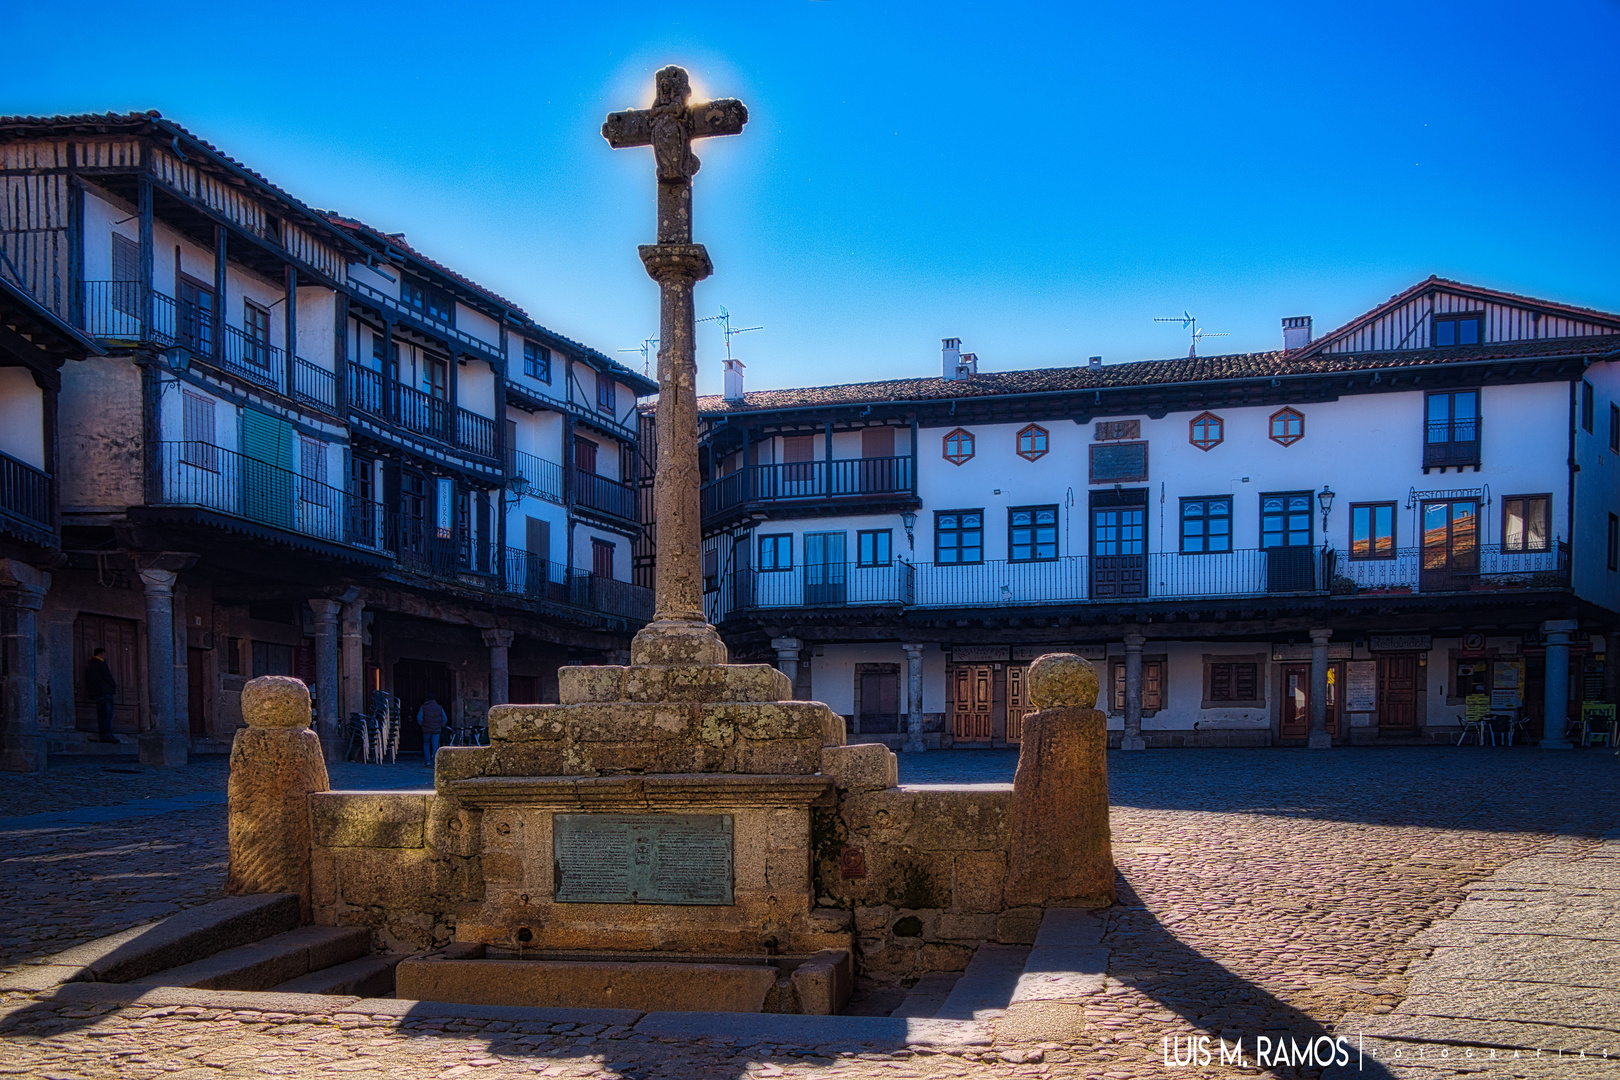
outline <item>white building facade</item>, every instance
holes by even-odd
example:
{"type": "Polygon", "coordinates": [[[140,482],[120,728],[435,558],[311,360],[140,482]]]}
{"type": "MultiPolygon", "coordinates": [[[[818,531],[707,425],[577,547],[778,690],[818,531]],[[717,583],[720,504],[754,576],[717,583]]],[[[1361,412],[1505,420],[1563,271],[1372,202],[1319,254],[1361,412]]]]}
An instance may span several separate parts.
{"type": "Polygon", "coordinates": [[[1098,661],[1113,737],[1158,745],[1284,745],[1309,741],[1361,744],[1456,740],[1471,697],[1526,720],[1531,737],[1542,737],[1549,681],[1566,687],[1565,713],[1615,694],[1603,641],[1620,607],[1620,375],[1620,317],[1430,278],[1329,335],[1312,340],[1309,319],[1286,319],[1280,352],[987,374],[947,339],[941,377],[703,399],[709,611],[737,655],[774,659],[794,674],[799,694],[828,702],[862,738],[932,745],[1015,745],[1028,703],[1023,677],[1033,657],[1062,647],[1098,661]]]}

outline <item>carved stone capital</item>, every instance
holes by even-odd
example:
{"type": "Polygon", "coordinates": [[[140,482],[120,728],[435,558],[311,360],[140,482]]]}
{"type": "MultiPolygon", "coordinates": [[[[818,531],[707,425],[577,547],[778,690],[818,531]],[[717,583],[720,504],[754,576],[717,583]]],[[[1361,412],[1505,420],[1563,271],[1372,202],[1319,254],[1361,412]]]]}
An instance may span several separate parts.
{"type": "Polygon", "coordinates": [[[700,244],[679,244],[661,243],[652,245],[640,245],[638,250],[650,277],[662,285],[666,283],[675,284],[683,283],[691,284],[712,275],[713,266],[704,246],[700,244]]]}
{"type": "Polygon", "coordinates": [[[502,629],[484,629],[482,633],[482,638],[486,646],[493,648],[509,648],[514,638],[514,631],[502,629]]]}

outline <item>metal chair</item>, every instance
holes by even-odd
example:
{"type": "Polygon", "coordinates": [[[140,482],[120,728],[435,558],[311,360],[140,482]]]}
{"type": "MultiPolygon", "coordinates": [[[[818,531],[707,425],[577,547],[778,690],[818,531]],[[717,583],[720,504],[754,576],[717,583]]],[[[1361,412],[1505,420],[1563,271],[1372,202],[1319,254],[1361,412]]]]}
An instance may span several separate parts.
{"type": "Polygon", "coordinates": [[[1476,715],[1472,717],[1465,716],[1462,723],[1462,730],[1456,746],[1461,746],[1470,733],[1474,734],[1478,745],[1482,747],[1486,745],[1487,737],[1494,746],[1494,731],[1489,723],[1490,715],[1476,715]]]}
{"type": "Polygon", "coordinates": [[[1600,743],[1611,748],[1615,746],[1616,705],[1596,702],[1583,702],[1581,713],[1581,746],[1590,746],[1600,743]]]}

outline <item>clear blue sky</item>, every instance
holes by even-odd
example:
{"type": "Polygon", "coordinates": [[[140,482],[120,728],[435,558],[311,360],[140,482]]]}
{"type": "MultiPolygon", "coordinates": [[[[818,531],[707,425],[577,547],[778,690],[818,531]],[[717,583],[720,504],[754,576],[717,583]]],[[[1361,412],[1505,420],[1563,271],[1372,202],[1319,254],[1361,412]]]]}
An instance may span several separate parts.
{"type": "MultiPolygon", "coordinates": [[[[1228,337],[1206,343],[1206,352],[1276,348],[1281,316],[1310,313],[1325,330],[1431,273],[1607,310],[1620,310],[1620,7],[1613,2],[1210,5],[875,3],[835,0],[680,4],[288,3],[161,12],[125,3],[75,2],[68,33],[58,6],[2,0],[9,40],[30,43],[0,73],[0,113],[46,113],[157,108],[313,205],[338,209],[394,232],[523,305],[541,322],[611,353],[656,332],[656,295],[634,252],[653,237],[650,152],[609,150],[598,131],[605,112],[650,101],[652,71],[666,62],[686,64],[702,93],[743,98],[753,117],[743,137],[701,143],[695,225],[718,270],[697,292],[700,316],[726,304],[739,324],[767,327],[737,340],[751,389],[938,373],[940,337],[958,335],[988,370],[1184,354],[1182,331],[1151,320],[1187,309],[1228,337]]],[[[718,390],[719,337],[710,327],[700,339],[701,390],[718,390]]]]}

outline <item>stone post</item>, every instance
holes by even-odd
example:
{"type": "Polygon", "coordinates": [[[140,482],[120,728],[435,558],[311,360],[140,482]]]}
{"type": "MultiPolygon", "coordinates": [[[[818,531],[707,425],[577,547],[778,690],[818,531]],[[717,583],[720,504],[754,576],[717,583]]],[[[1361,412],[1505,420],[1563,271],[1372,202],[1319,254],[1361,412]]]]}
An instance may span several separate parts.
{"type": "Polygon", "coordinates": [[[242,713],[247,726],[237,731],[231,752],[228,788],[228,871],[225,892],[229,895],[284,892],[300,895],[304,922],[311,920],[311,831],[307,795],[329,789],[329,780],[318,737],[309,728],[311,716],[308,689],[300,680],[287,676],[265,676],[248,681],[242,693],[242,713]]]}
{"type": "Polygon", "coordinates": [[[145,590],[148,694],[150,728],[138,737],[138,753],[141,764],[157,766],[183,766],[188,762],[189,732],[176,731],[174,711],[174,636],[172,599],[176,573],[168,570],[149,569],[138,572],[145,590]]]}
{"type": "Polygon", "coordinates": [[[47,666],[46,679],[50,704],[50,713],[47,724],[49,728],[63,732],[72,732],[76,725],[74,653],[74,627],[76,610],[54,604],[51,609],[44,612],[45,626],[44,650],[41,657],[47,666]]]}
{"type": "Polygon", "coordinates": [[[1574,747],[1565,736],[1568,717],[1567,709],[1569,684],[1569,634],[1579,626],[1575,620],[1550,620],[1541,623],[1546,643],[1544,689],[1544,733],[1539,745],[1546,749],[1570,749],[1574,747]]]}
{"type": "Polygon", "coordinates": [[[50,575],[15,559],[0,560],[0,659],[6,672],[3,701],[0,707],[0,772],[32,772],[44,769],[47,761],[46,739],[39,728],[37,616],[51,581],[50,575]]]}
{"type": "Polygon", "coordinates": [[[796,689],[799,658],[804,645],[801,639],[790,637],[779,637],[771,639],[770,644],[777,655],[777,668],[788,678],[790,685],[796,689]]]}
{"type": "Polygon", "coordinates": [[[489,650],[489,703],[491,707],[508,703],[510,697],[509,682],[508,651],[514,637],[514,631],[499,629],[487,629],[482,632],[483,640],[489,650]]]}
{"type": "Polygon", "coordinates": [[[342,605],[341,618],[341,708],[339,724],[346,725],[350,714],[364,710],[363,622],[362,617],[366,602],[359,599],[345,599],[342,605]]]}
{"type": "Polygon", "coordinates": [[[1142,697],[1141,688],[1142,650],[1145,643],[1145,636],[1137,631],[1125,634],[1125,676],[1124,731],[1121,743],[1121,750],[1133,751],[1146,749],[1145,740],[1141,733],[1141,715],[1142,697]]]}
{"type": "Polygon", "coordinates": [[[188,636],[187,629],[187,588],[177,583],[172,589],[171,606],[171,621],[173,633],[173,730],[185,737],[189,746],[191,731],[189,708],[188,636]]]}
{"type": "Polygon", "coordinates": [[[901,645],[908,658],[908,703],[907,738],[901,749],[906,752],[921,752],[927,749],[923,737],[923,652],[925,645],[918,643],[901,645]]]}
{"type": "Polygon", "coordinates": [[[342,710],[340,663],[339,618],[343,605],[337,600],[321,598],[309,600],[315,623],[315,647],[316,699],[319,715],[319,738],[326,761],[339,761],[343,754],[343,732],[348,714],[342,710]]]}
{"type": "Polygon", "coordinates": [[[1028,681],[1031,702],[1040,710],[1025,717],[1015,782],[1005,903],[1009,905],[1107,906],[1115,900],[1115,869],[1112,861],[1106,765],[1107,741],[1106,714],[1094,708],[1098,690],[1097,672],[1089,662],[1073,654],[1046,654],[1031,664],[1028,681]]]}
{"type": "Polygon", "coordinates": [[[1312,628],[1310,632],[1312,643],[1312,655],[1308,747],[1312,749],[1328,749],[1332,747],[1332,737],[1327,728],[1328,645],[1332,632],[1330,628],[1312,628]]]}

